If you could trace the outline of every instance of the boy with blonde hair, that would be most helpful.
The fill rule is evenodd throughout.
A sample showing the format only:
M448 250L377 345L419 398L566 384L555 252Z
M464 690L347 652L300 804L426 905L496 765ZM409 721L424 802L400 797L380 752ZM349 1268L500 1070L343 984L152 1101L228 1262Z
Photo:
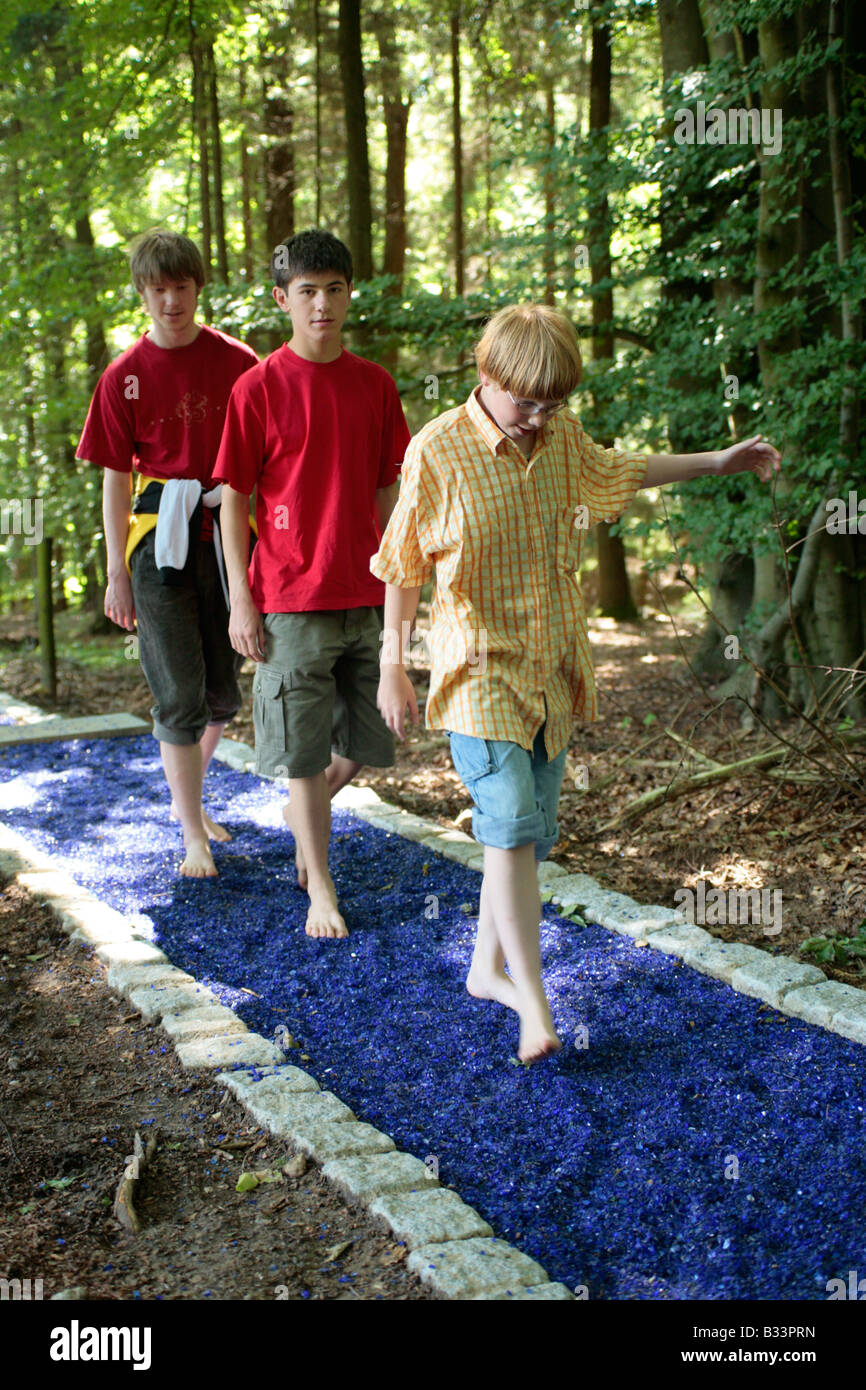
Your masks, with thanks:
M566 401L581 379L582 365L576 333L566 316L547 306L523 305L503 309L489 322L475 352L480 381L465 404L431 421L413 440L405 458L399 499L370 569L387 583L383 650L378 702L385 721L402 741L407 707L417 720L417 705L399 637L414 620L422 584L434 578L427 727L448 730L453 762L474 803L473 832L485 849L479 923L466 989L475 997L493 999L515 1010L520 1018L519 1058L531 1063L561 1048L541 979L539 922L541 911L536 862L545 858L557 840L556 814L568 743L574 720L596 721L597 702L586 620L577 575L584 532L592 523L620 515L639 489L714 474L754 471L766 482L779 467L779 453L758 435L721 451L687 455L646 455L602 448L589 438Z

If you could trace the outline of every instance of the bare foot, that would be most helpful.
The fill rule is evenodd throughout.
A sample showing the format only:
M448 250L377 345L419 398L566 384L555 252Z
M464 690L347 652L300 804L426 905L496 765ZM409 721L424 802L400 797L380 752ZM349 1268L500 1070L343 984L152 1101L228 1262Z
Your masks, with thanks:
M519 998L514 983L504 970L486 972L473 961L466 982L467 991L475 998L495 1000L519 1013Z
M308 891L308 876L307 869L300 843L294 835L290 818L290 807L287 803L282 812L286 824L295 839L295 857L297 880L298 885L303 891Z
M518 1056L521 1061L531 1063L553 1054L561 1049L561 1043L555 1030L549 1008L545 1003L544 1008L535 1003L520 1010L521 1023Z
M205 835L209 838L223 843L228 842L232 839L231 833L218 823L214 822L202 807L202 825ZM180 819L173 800L170 807L170 818L176 820Z
M337 905L336 892L331 881L330 886L326 885L312 895L305 928L307 935L314 938L347 938L348 929Z
M223 843L231 841L232 837L229 831L223 826L215 822L203 809L202 812L202 820L204 828L210 839Z
M179 868L179 872L182 876L194 878L215 877L217 873L209 846L206 840L192 842L186 849L185 856Z

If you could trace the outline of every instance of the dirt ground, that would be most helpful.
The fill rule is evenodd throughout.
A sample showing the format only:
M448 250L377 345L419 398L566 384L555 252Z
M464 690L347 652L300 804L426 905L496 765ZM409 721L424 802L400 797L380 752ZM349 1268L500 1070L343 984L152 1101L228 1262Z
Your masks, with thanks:
M8 882L0 897L0 1275L8 1279L43 1279L43 1298L77 1287L87 1299L242 1300L417 1300L431 1297L405 1267L406 1250L334 1196L316 1166L294 1158L288 1147L262 1131L211 1073L186 1073L175 1056L170 1039L109 992L100 963L57 928L49 911ZM123 1230L111 1211L137 1129L145 1142L155 1133L158 1145L133 1198L142 1226L137 1237ZM234 1189L242 1171L270 1172L278 1178L242 1194Z

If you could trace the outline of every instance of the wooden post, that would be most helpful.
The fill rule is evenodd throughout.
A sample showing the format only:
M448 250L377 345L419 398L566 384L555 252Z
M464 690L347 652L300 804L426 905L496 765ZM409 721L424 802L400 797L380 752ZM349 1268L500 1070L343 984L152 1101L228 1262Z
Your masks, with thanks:
M56 700L56 662L52 589L51 577L52 573L51 558L52 540L46 536L36 547L36 567L41 687L52 703Z

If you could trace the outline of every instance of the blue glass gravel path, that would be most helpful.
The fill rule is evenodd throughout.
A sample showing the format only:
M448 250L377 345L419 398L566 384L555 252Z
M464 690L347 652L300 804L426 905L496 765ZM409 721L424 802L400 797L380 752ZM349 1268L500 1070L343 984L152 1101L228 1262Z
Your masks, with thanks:
M335 813L332 865L351 935L347 942L312 942L302 932L307 900L294 886L291 844L280 819L281 795L273 786L215 763L208 778L210 812L231 825L234 841L214 848L219 880L193 883L176 877L181 834L167 823L167 795L152 738L33 745L4 750L0 764L0 815L112 907L151 919L154 939L177 965L209 984L252 1028L270 1037L284 1023L313 1060L303 1065L358 1113L422 1159L436 1155L441 1179L481 1212L499 1234L539 1260L554 1280L587 1287L592 1299L825 1299L827 1280L866 1270L866 1145L864 1141L866 1050L818 1028L781 1016L666 957L592 925L583 929L547 911L542 934L545 977L564 1049L554 1060L528 1069L515 1063L516 1021L501 1006L472 1000L463 989L474 933L479 875L343 813ZM142 1123L159 1118L159 1098L143 1101Z

